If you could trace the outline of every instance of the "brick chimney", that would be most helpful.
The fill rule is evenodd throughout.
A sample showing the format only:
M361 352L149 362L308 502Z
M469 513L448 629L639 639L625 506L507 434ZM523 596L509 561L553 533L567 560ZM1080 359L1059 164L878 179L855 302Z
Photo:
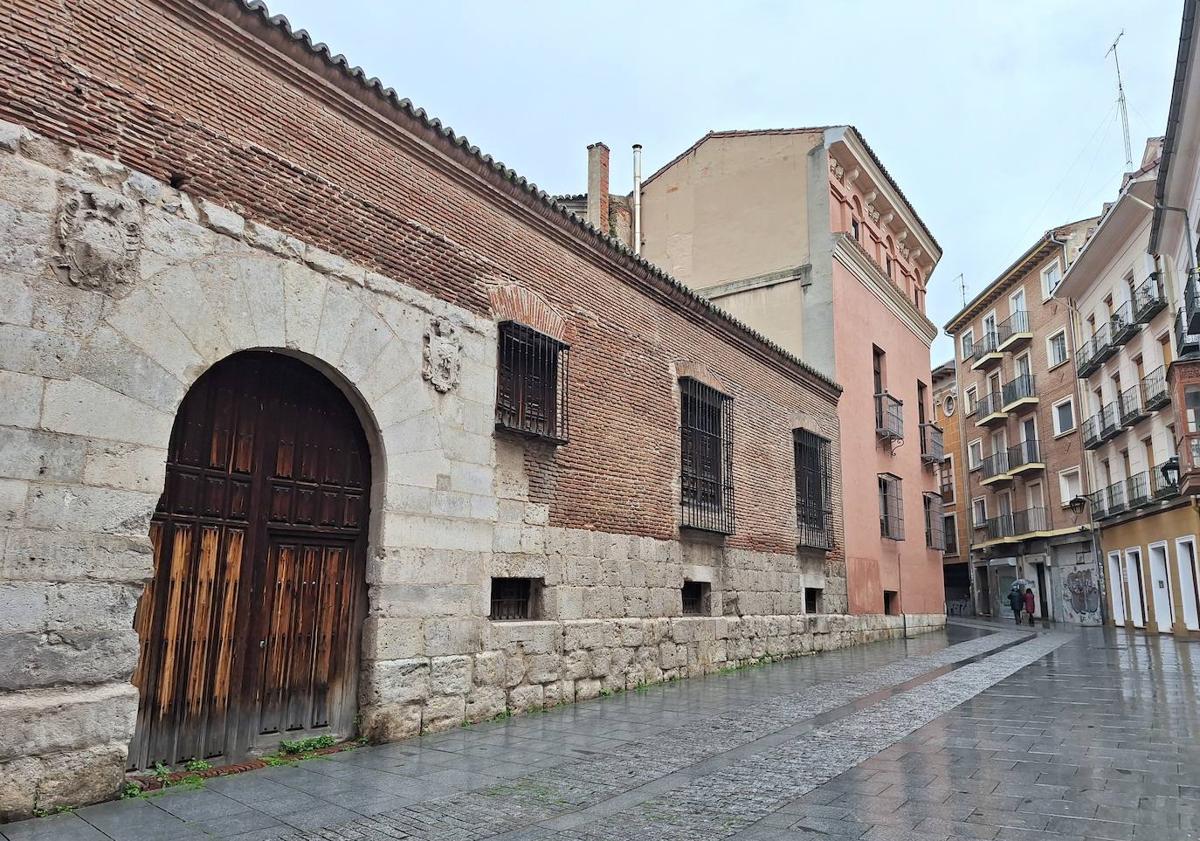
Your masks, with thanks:
M587 195L587 221L604 233L609 232L609 160L610 150L604 143L598 142L588 146Z

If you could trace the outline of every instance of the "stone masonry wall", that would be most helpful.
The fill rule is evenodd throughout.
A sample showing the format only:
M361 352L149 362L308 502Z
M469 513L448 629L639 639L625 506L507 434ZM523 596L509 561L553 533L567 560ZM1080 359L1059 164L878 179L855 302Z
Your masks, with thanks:
M840 552L796 551L791 430L805 426L838 443L835 390L699 307L653 293L592 241L560 235L477 185L469 190L451 160L419 161L363 129L371 154L325 155L325 108L300 98L293 114L311 114L311 136L287 136L303 165L284 167L280 156L246 169L251 140L226 135L248 122L227 112L247 94L156 74L187 72L172 58L117 81L125 61L102 54L120 40L189 51L202 36L152 3L139 4L123 40L110 37L115 16L74 2L76 16L45 12L44 32L75 25L105 89L78 102L78 133L23 107L29 92L69 66L48 57L61 47L33 38L21 50L32 63L17 75L2 50L3 83L15 86L0 108L14 107L31 126L0 125L0 608L0 817L112 796L121 781L138 699L129 681L139 651L131 617L151 568L148 526L163 485L165 456L176 412L189 386L214 363L243 349L268 348L303 359L338 383L357 408L372 446L372 511L359 696L364 731L387 739L669 677L697 674L764 656L788 656L896 633L901 617L803 616L803 587L824 588L823 611L844 610L846 585ZM537 300L538 318L560 322L571 347L572 441L556 449L494 433L497 325L500 299ZM725 540L687 536L678 530L678 374L684 370L718 379L733 398L737 532ZM190 161L196 192L180 192L137 144L117 151L93 117L124 101L121 137L155 137L156 91L177 82L172 101L192 109L173 148ZM488 582L493 575L531 575L546 582L541 621L489 623ZM685 578L711 582L710 616L683 618L678 592ZM402 174L349 168L379 157L402 165ZM21 4L8 20L20 29L44 12ZM840 547L840 476L835 462L833 534ZM940 617L908 617L909 627L933 627ZM243 68L239 79L270 76Z

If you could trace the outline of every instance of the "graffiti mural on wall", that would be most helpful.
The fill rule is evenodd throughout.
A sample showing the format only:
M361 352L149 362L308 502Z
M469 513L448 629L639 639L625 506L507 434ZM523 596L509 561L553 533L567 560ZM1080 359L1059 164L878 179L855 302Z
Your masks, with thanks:
M1100 620L1100 592L1091 568L1075 569L1066 575L1063 590L1063 599L1068 621L1084 624L1098 624Z

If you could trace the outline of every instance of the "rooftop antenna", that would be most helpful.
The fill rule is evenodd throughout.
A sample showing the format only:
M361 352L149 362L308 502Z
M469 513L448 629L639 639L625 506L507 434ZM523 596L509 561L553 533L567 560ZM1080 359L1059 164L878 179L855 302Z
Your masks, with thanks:
M963 273L960 273L956 279L959 283L962 300L962 305L965 310L967 299L965 283L965 279Z
M1121 75L1118 52L1118 43L1123 34L1123 29L1114 41L1105 55L1106 59L1110 52L1113 56L1116 69L1118 88L1118 109L1122 125L1126 167L1132 171L1133 164L1127 106Z

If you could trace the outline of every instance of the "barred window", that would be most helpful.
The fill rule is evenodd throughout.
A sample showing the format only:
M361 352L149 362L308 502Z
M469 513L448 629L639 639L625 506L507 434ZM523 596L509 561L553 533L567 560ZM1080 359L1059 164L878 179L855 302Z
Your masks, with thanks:
M564 444L568 439L568 373L569 347L563 343L515 322L504 322L500 326L497 390L496 427Z
M693 378L680 379L681 404L680 446L681 450L681 523L683 527L729 534L734 532L734 505L732 463L732 399Z
M798 544L805 546L828 549L832 545L829 524L832 506L830 441L806 430L798 429L793 434L796 492Z
M904 540L902 484L901 479L891 474L878 474L880 524L880 532L883 537L895 540Z
M923 500L924 508L926 544L928 548L945 551L946 545L945 520L943 514L943 504L940 496L932 493L926 493Z
M489 618L493 620L523 620L539 618L542 579L503 577L493 577L491 581L490 611Z
M709 611L709 605L711 586L708 582L685 581L681 589L682 611L683 615L707 615Z

